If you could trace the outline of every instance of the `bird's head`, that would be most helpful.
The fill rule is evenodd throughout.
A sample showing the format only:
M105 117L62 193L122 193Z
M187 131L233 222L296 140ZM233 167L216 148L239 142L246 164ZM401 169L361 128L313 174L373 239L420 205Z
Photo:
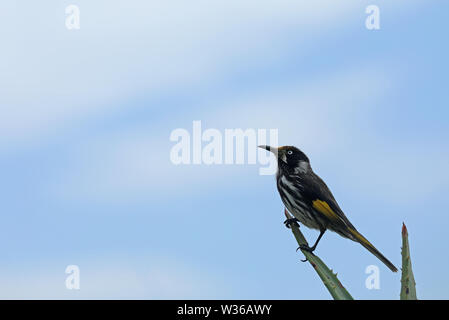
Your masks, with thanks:
M265 145L261 145L260 148L267 150L273 153L277 157L278 161L278 166L283 167L288 166L291 170L297 168L302 170L306 170L309 168L310 164L309 158L302 151L297 148L293 146L283 146L278 148Z

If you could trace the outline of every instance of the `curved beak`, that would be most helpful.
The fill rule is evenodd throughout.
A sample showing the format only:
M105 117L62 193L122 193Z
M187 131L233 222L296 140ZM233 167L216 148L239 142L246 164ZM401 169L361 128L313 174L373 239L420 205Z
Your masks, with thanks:
M274 147L272 147L265 145L262 145L258 146L258 147L266 150L271 152L276 156L278 156L278 148Z

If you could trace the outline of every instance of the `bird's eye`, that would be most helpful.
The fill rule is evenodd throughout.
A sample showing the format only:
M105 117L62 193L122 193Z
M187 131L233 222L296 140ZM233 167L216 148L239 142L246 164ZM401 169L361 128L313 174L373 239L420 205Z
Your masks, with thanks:
M287 155L292 155L293 154L293 150L292 152L291 150L287 152L289 154Z

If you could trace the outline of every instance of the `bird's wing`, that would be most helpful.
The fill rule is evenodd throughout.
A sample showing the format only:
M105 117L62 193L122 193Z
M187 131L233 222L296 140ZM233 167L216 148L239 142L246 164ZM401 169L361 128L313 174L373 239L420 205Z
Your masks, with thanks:
M309 200L314 208L316 210L327 218L331 223L336 224L341 224L345 225L349 228L355 229L343 212L329 189L323 180L319 176L314 173L310 173L302 179L302 183L304 186L303 190L304 194Z

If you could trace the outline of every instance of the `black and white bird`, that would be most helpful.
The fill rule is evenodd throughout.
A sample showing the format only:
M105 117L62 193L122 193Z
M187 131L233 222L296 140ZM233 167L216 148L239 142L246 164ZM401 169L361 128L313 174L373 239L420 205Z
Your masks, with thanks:
M309 228L320 230L320 233L315 243L312 247L300 247L313 253L321 239L327 229L333 231L344 237L352 240L358 242L383 262L391 271L396 272L397 268L368 241L365 237L360 234L344 214L331 192L323 180L316 174L312 170L309 159L302 151L293 146L285 146L277 148L263 145L258 147L271 151L277 158L278 162L278 168L276 178L278 191L285 206L291 214L295 217L294 220ZM286 220L287 227L292 221Z

